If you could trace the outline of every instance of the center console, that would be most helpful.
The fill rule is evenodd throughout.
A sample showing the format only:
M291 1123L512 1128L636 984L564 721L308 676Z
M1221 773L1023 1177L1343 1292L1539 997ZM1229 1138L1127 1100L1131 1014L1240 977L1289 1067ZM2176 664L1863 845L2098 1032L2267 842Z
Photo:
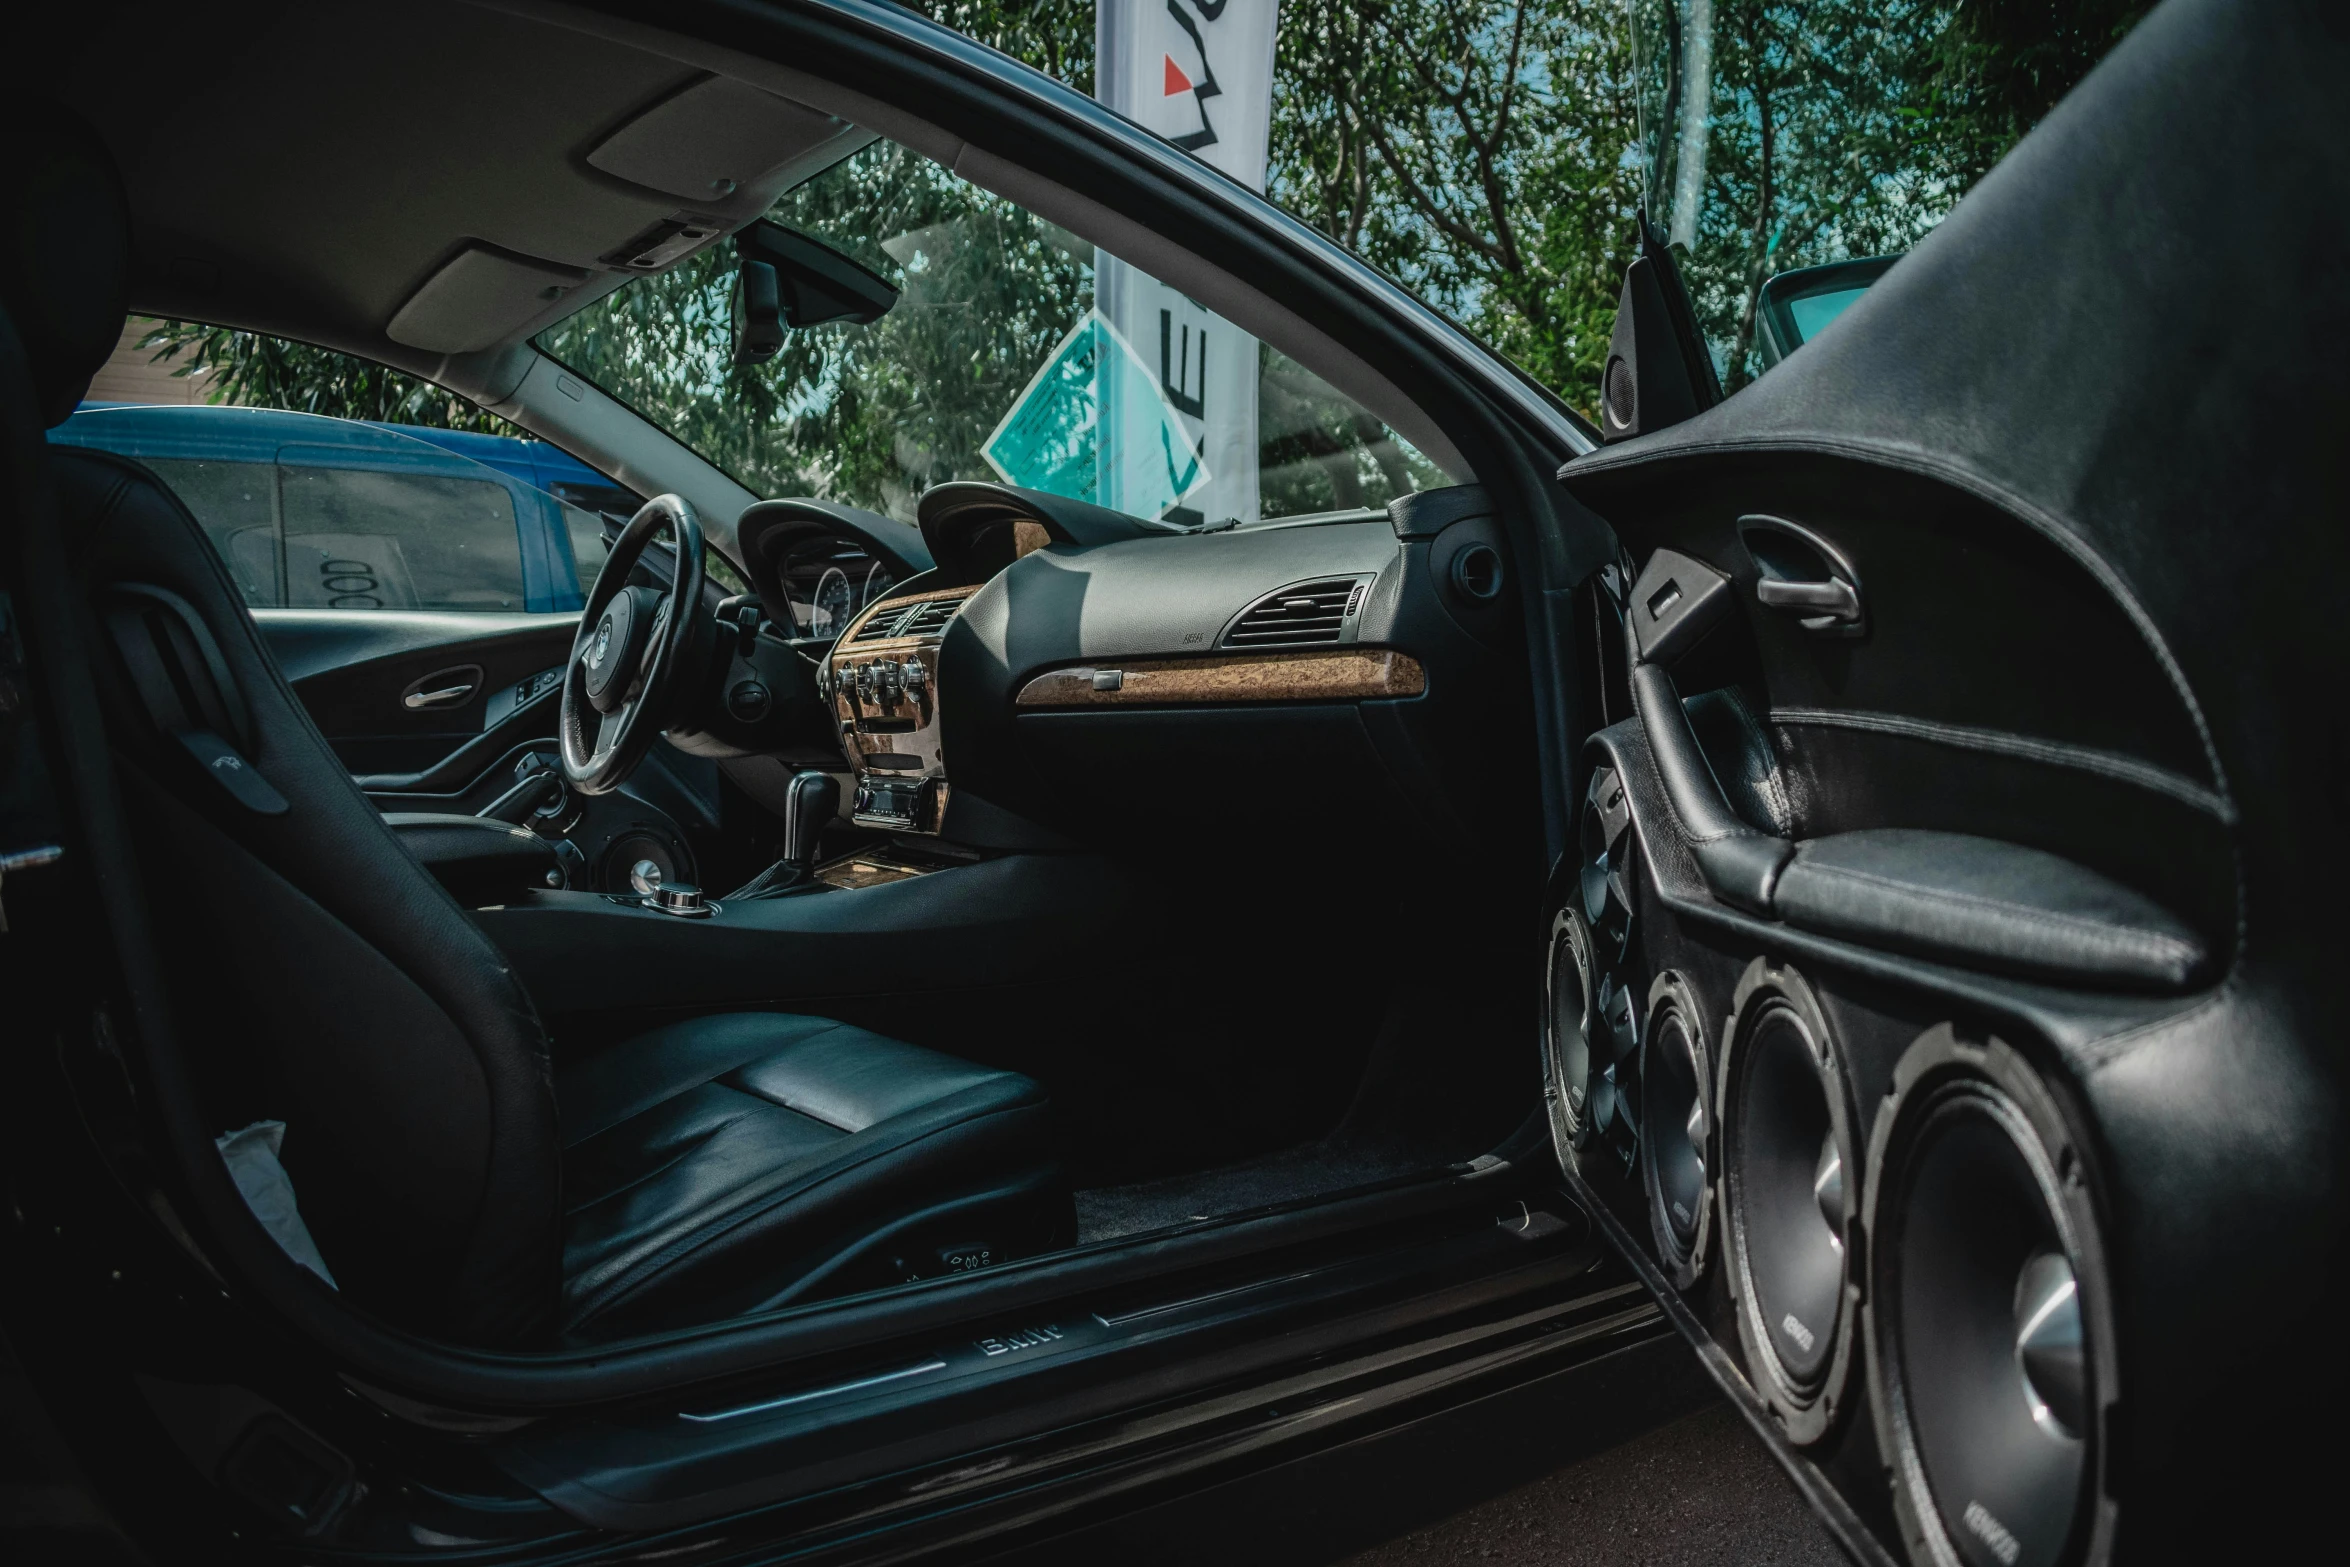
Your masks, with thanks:
M835 645L820 676L820 688L838 724L843 749L857 773L849 815L856 825L897 833L936 834L945 813L949 787L939 745L938 650L947 627L974 589L959 587L887 598L870 606L854 619Z

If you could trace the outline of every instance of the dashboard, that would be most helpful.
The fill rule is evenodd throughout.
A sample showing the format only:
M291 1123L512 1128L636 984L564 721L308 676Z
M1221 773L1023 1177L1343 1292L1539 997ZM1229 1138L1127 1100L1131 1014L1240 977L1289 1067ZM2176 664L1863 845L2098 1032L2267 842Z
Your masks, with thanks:
M828 644L815 661L814 695L855 779L843 814L868 829L986 850L1217 834L1312 836L1380 831L1458 839L1512 804L1496 797L1529 772L1508 755L1531 742L1517 597L1503 527L1475 486L1423 492L1382 513L1357 513L1196 534L1036 492L971 482L934 487L920 503L918 528L804 502L763 503L742 530L754 584L787 642Z

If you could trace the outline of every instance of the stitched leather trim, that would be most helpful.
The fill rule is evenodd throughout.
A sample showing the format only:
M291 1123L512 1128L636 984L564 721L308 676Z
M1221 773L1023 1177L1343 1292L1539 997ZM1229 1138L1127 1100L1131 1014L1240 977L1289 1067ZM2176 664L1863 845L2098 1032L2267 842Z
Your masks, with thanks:
M2160 766L2115 752L2011 733L1884 713L1808 708L1771 708L1768 717L1773 724L1844 729L1892 735L2082 771L2165 795L2232 827L2238 815L2232 803L2214 790Z
M1797 859L1805 875L1836 878L1882 889L1898 897L1980 911L2002 920L2012 920L2062 931L2090 946L2157 958L2176 958L2190 967L2204 956L2200 947L2168 934L2105 919L2034 908L1996 898L1915 884L1845 867L1810 863Z

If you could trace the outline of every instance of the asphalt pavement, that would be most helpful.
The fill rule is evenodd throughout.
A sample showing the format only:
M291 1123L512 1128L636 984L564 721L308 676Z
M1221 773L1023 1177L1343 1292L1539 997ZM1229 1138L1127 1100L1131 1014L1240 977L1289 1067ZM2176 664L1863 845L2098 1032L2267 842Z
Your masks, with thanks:
M1501 1567L1840 1567L1846 1559L1736 1411L1721 1403L1346 1559L1345 1567L1417 1567L1431 1563L1478 1563Z
M1449 1410L1408 1427L1241 1478L1031 1547L988 1558L993 1567L1414 1567L1439 1562L1538 1567L1843 1567L1846 1559L1767 1451L1677 1338L1665 1336L1588 1365Z

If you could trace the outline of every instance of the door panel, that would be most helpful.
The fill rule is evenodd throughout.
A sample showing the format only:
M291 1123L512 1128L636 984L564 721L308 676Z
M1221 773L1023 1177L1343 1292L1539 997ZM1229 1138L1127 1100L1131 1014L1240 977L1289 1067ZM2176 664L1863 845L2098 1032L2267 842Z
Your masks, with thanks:
M1606 726L1580 755L1584 819L1549 893L1548 1088L1561 1158L1859 1558L1994 1566L2268 1554L2327 1521L2317 1459L2243 1434L2291 1424L2343 1397L2340 961L2350 837L2341 830L2339 689L2350 667L2339 376L2322 347L2350 329L2350 134L2336 108L2350 37L2311 7L2175 2L2158 10L1936 230L1818 338L1708 413L1569 463L1561 481L1615 529L1625 555L1588 610L1627 650L1602 684ZM1753 517L1794 524L1825 548L1778 550Z
M561 668L576 630L577 613L530 615L260 609L252 613L295 690L346 766L376 787L398 787L378 777L426 772L494 726L512 743L550 739L555 732L552 700L537 703L537 718L515 712L525 696L549 696L555 686L538 678ZM412 706L409 697L426 697L467 685L464 696Z

